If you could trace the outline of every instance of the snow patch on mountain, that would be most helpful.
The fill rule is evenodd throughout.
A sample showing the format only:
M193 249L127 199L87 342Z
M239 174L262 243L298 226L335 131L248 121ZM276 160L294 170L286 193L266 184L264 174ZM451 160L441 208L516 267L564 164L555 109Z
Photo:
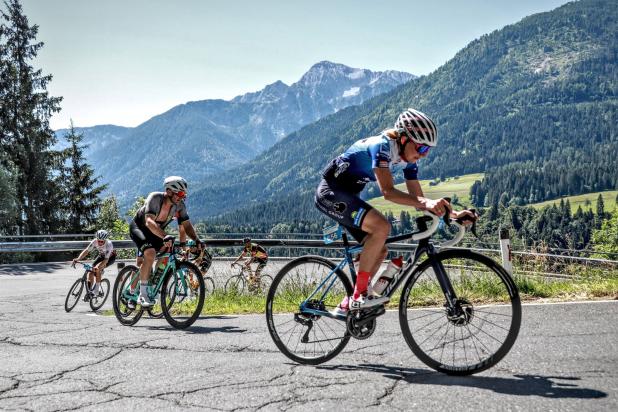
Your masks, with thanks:
M352 97L358 95L360 91L360 87L353 87L349 89L345 91L344 90L342 97Z

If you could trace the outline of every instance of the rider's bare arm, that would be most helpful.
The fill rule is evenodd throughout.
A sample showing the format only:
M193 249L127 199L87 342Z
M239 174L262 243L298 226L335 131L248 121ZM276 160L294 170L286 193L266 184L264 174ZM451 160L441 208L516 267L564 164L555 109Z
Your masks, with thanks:
M73 260L75 262L82 260L83 258L87 256L88 252L88 248L87 248L83 250L78 257Z
M192 239L198 243L199 238L198 237L193 226L189 220L186 220L181 223L182 227L188 236Z
M186 243L187 235L186 231L184 227L184 222L180 224L179 223L178 229L179 227L179 242L184 243Z
M419 181L417 180L406 180L406 186L409 194L419 197L424 197L423 191ZM451 210L450 217L456 219L468 215L474 217L473 213L467 210L459 211ZM471 222L467 222L463 224L471 224Z
M148 229L154 234L162 238L165 238L166 234L159 226L155 220L155 216L151 214L146 214L145 217L145 224Z
M448 208L449 204L445 199L434 200L419 196L415 193L406 193L395 188L394 182L390 170L386 168L373 168L378 185L385 199L395 203L413 207L423 210L427 210L439 216L442 216Z

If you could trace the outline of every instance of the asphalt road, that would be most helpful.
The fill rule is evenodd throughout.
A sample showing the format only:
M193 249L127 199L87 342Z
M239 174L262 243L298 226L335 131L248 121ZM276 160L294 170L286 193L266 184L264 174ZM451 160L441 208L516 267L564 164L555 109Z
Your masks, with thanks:
M63 264L0 266L0 410L126 410L135 408L238 410L334 410L361 408L365 410L496 410L583 411L618 410L618 301L524 305L522 328L518 340L508 356L493 369L471 377L450 377L432 371L413 356L400 333L397 313L389 312L380 318L376 334L366 341L352 341L338 357L318 367L296 365L280 354L270 339L263 315L203 317L186 331L173 330L164 320L142 319L135 327L122 327L114 317L92 315L87 304L81 303L68 315L63 308L65 294L79 273Z

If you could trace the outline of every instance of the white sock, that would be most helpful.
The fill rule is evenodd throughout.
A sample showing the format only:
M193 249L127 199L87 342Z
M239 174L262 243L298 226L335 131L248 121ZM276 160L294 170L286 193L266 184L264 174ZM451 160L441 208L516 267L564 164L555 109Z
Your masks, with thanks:
M100 283L95 283L95 285L93 289L93 294L97 294L100 288Z
M140 285L140 295L146 297L148 296L148 286L146 285Z

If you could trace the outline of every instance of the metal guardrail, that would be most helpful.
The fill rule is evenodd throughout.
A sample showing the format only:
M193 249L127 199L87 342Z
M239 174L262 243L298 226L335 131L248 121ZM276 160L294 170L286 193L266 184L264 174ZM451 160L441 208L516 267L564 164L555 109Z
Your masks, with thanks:
M91 240L86 241L57 241L35 242L0 242L0 253L41 252L63 252L80 251L87 247ZM254 241L265 247L272 248L311 249L343 249L343 242L336 242L326 245L323 240L301 239L254 239ZM561 260L574 262L618 265L618 260L579 257L542 253L512 251L512 255ZM242 239L206 239L207 247L243 247ZM393 243L388 246L389 250L409 252L415 248L417 244L409 243ZM135 249L135 244L130 240L112 240L115 249ZM456 248L452 249L468 249L482 253L501 254L501 249L473 248Z

